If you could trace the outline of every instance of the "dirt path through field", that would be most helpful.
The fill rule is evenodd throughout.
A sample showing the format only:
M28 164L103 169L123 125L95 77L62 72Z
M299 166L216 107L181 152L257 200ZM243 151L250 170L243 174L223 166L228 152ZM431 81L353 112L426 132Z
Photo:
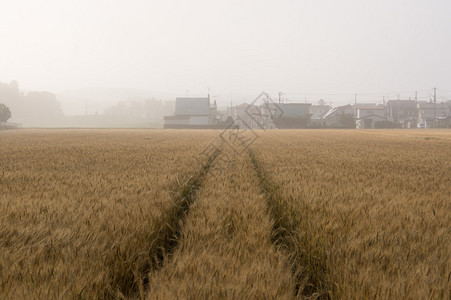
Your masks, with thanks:
M272 230L274 224L267 210L264 196L260 190L257 176L247 155L236 155L225 149L214 163L201 188L198 192L183 226L180 240L172 258L161 270L150 274L149 297L162 299L171 298L233 298L237 299L256 298L293 298L295 287L291 271L287 263L288 259L282 251L278 250L271 240ZM233 155L229 161L225 159Z

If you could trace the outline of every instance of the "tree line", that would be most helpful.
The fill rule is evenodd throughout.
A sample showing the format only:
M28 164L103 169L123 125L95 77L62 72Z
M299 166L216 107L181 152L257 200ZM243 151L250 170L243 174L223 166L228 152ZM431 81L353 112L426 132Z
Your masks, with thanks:
M63 116L62 112L61 105L54 94L46 91L30 91L26 93L19 90L19 85L17 81L13 81L9 83L0 82L0 122L4 123L11 119L18 123L29 122L36 122L42 120L50 120L59 118Z

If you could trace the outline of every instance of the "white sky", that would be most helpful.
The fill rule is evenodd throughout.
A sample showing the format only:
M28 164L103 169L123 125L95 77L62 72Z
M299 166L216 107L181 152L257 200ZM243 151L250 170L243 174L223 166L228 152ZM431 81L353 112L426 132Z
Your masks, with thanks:
M49 90L55 92L83 87L127 87L185 94L185 90L204 94L209 86L213 94L229 97L230 93L256 95L261 91L293 93L346 93L425 90L436 87L451 94L451 0L394 0L390 1L334 0L277 0L272 1L242 0L141 1L137 0L118 1L106 0L8 0L0 4L0 81L8 82L14 79L25 89Z

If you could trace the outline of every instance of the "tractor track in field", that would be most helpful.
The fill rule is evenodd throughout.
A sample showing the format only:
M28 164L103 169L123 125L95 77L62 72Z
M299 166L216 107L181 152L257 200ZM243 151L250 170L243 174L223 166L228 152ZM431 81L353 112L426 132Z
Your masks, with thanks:
M284 250L287 254L293 277L295 281L295 287L294 296L313 297L320 299L330 299L329 295L323 291L327 289L328 284L324 278L312 276L304 271L310 262L306 262L309 258L304 257L303 245L299 237L299 231L301 228L301 222L291 210L288 202L283 198L283 194L280 187L273 181L264 169L261 162L260 162L253 151L247 150L254 170L259 180L260 189L265 197L269 213L274 221L271 239L274 244ZM319 261L314 263L319 266L324 271L323 262Z
M171 257L179 242L180 235L186 215L189 213L190 207L196 200L196 193L202 186L206 177L209 173L212 165L222 151L218 149L211 154L196 175L188 179L188 181L182 185L175 183L176 186L173 190L173 198L175 205L162 217L161 226L152 234L151 238L153 242L152 247L148 250L149 262L140 269L142 285L145 288L149 282L149 273L157 271L163 267L167 259Z

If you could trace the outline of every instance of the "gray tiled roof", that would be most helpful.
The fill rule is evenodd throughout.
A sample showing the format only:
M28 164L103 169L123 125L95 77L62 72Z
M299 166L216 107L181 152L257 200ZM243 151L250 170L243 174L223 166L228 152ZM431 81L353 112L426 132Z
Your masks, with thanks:
M209 99L207 98L176 98L176 106L175 115L210 115L210 108Z
M283 104L278 104L279 109L282 110L284 116L307 116L309 113L309 107L312 105L309 103L281 103Z

